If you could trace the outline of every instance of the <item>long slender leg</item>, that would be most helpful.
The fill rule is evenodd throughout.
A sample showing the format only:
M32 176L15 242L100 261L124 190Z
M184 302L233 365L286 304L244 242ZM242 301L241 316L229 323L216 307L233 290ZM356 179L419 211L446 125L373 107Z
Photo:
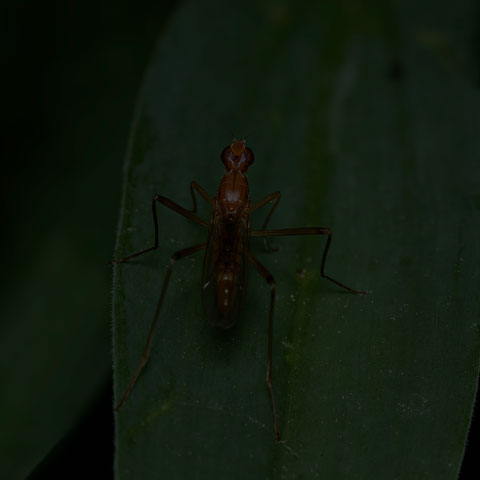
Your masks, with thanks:
M110 265L124 262L158 248L159 244L158 231L158 224L156 208L156 202L161 203L171 209L203 226L207 227L210 225L205 221L198 217L192 212L185 209L168 198L155 194L152 200L152 212L154 227L155 241L154 246L128 256L108 262L107 265ZM196 203L194 199L194 207L196 212Z
M356 290L325 274L325 265L328 252L331 243L332 233L329 228L313 227L307 227L303 228L282 229L270 230L265 230L251 231L250 236L271 236L294 235L328 235L328 237L323 253L321 265L321 276L329 280L352 293L359 295L363 295L367 292L359 290Z
M189 247L176 252L171 257L167 268L167 272L162 287L159 299L152 321L144 350L139 364L123 396L114 411L119 411L119 410L125 402L134 386L136 381L145 365L148 359L150 352L154 329L158 320L161 307L163 303L173 266L175 262L201 250L206 247L206 243L201 244Z
M211 205L213 201L213 199L196 181L192 181L190 187L193 203L193 208L192 212L195 213L197 212L197 203L195 194L195 190Z
M261 275L262 275L269 285L271 290L271 295L269 315L268 334L267 366L266 375L266 381L269 391L271 399L275 429L276 439L278 443L280 441L280 437L277 412L276 407L272 382L272 353L273 331L273 321L275 298L275 281L272 275L268 271L253 255L249 250L249 259Z
M281 198L281 193L278 191L269 195L252 206L252 214L256 210L273 201L275 201L271 208L261 228L263 230L265 230L271 217L279 202ZM266 251L278 251L278 247L274 248L269 245L268 240L266 236L264 236L264 243Z
M166 197L157 194L153 196L153 200L161 203L180 214L193 221L199 224L208 228L209 227L209 223L194 214L196 210L196 202L194 206L195 208L193 211L188 210L182 207L176 203Z

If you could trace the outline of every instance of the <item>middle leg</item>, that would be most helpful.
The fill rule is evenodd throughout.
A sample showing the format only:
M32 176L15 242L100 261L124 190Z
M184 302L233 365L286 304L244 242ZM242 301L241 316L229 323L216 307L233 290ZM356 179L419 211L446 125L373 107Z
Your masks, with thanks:
M352 293L359 295L363 295L367 293L366 291L356 290L331 277L325 273L325 265L327 256L331 242L332 234L331 230L329 228L315 227L305 227L303 228L282 229L250 231L250 236L261 236L265 237L272 236L295 235L328 235L327 241L323 253L321 265L321 276Z
M194 210L190 211L185 209L176 203L166 197L156 194L154 196L152 200L152 215L154 227L154 246L148 248L138 252L119 259L115 259L107 263L107 265L111 265L124 262L154 250L158 249L159 245L158 220L157 219L156 203L158 202L173 210L183 216L203 226L208 228L209 224L204 220L195 215L196 209L196 204L192 188L194 183L200 188L201 188L196 182L192 182L191 190L194 201Z

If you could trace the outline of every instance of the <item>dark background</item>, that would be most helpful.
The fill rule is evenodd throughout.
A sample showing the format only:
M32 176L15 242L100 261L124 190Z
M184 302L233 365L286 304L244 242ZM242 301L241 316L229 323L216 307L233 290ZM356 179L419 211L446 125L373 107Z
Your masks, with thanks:
M75 252L79 261L89 265L103 278L104 289L83 289L81 282L74 285L81 303L96 305L104 312L103 343L105 347L99 368L106 371L104 385L100 390L81 399L83 413L74 418L70 427L65 426L65 435L56 445L48 443L46 449L54 448L32 474L31 478L86 478L94 471L106 478L112 477L113 441L112 392L108 370L110 363L110 295L111 273L104 264L111 258L115 240L122 185L122 170L137 93L157 38L174 10L175 1L110 1L38 2L21 0L2 7L2 32L4 49L2 170L0 194L2 273L1 304L7 306L15 291L23 291L45 239L54 232ZM48 301L44 295L45 285L64 296L60 286L71 281L60 277L70 268L61 264L59 278L41 277L35 280L39 285L36 306ZM68 318L69 314L68 296L58 299L58 306L49 307ZM37 307L34 320L40 325L48 320ZM26 459L25 472L34 467ZM25 345L18 345L17 349L23 355Z
M113 249L122 184L122 168L136 96L157 37L167 24L178 2L118 1L48 2L16 1L6 12L3 32L5 49L4 132L0 211L3 225L0 246L3 253L2 301L6 302L11 292L20 286L43 238L53 228L62 229L86 260L102 266L110 257ZM112 389L108 375L103 386L92 398L85 398L84 411L49 454L28 478L85 478L93 472L105 478L112 476L113 442ZM467 474L468 466L476 468L475 448L478 444L478 407L462 471L462 478L472 478ZM102 290L101 298L84 300L110 305ZM105 351L107 363L111 351ZM111 274L105 269L106 279Z

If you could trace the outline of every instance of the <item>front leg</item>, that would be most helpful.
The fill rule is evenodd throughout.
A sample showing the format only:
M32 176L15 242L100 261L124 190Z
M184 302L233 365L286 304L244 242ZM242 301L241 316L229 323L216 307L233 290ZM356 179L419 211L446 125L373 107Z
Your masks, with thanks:
M266 229L269 221L281 198L281 193L277 191L269 195L252 206L252 214L256 210L273 201L274 202L261 228L262 230ZM278 247L272 247L269 245L267 237L265 235L264 240L264 246L267 251L278 251Z

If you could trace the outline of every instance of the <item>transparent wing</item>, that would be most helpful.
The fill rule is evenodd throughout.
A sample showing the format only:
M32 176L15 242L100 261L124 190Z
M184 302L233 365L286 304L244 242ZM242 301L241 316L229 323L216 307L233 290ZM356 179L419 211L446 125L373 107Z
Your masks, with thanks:
M202 291L204 309L211 324L217 327L226 329L231 327L236 323L244 300L248 277L248 252L250 212L250 207L246 208L239 216L237 221L233 223L223 221L219 205L214 207L203 268Z

